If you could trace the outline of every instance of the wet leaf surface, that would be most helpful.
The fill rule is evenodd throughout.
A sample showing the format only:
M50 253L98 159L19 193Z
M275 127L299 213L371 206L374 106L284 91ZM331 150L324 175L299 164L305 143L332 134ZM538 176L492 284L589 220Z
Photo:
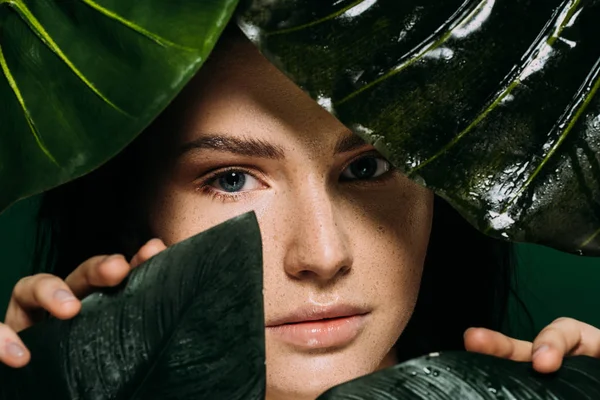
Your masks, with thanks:
M488 0L406 1L384 0L246 0L238 16L239 25L273 62L323 106L364 139L372 143L402 171L449 200L475 226L494 237L537 243L576 253L600 254L600 47L596 42L600 34L600 0L552 0L541 2L529 0Z

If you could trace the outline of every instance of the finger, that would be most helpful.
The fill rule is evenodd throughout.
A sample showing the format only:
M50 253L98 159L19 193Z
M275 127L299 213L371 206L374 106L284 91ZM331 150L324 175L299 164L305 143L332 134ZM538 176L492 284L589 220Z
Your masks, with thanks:
M49 274L38 274L20 280L15 287L6 314L5 321L14 331L19 331L28 327L36 321L36 312L42 309L47 311L54 316L61 319L66 319L71 318L79 312L81 305L64 281L57 277Z
M16 333L6 325L0 323L0 362L11 367L17 368L25 366L30 361L30 354Z
M143 246L140 249L134 256L131 261L131 267L134 268L140 265L157 254L166 249L166 245L164 244L162 240L154 238L150 240Z
M532 343L511 338L499 332L483 328L468 328L464 335L464 344L467 351L475 352L485 354L517 361L530 361L532 352Z
M600 357L600 330L592 326L570 318L559 318L542 330L533 342L533 368L539 372L546 373L554 372L558 370L562 364L563 358L568 355L584 355L594 357Z
M84 262L67 277L65 281L75 295L81 299L92 293L98 288L103 287L112 287L120 284L130 271L130 265L122 255L116 254L109 256L99 256L93 257Z

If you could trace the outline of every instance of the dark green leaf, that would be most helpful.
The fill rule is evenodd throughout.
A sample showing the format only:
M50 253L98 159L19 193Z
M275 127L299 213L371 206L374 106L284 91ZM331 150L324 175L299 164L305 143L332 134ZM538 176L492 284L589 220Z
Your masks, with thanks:
M450 352L437 355L425 356L335 387L326 392L317 400L459 400L595 400L600 398L600 360L587 357L573 357L566 359L562 368L557 373L544 375L535 372L530 363L522 363L474 353L460 352Z
M117 153L148 125L185 84L204 62L237 5L237 0L153 0L135 1L111 0L0 0L0 212L17 199L45 190L88 172Z
M600 86L600 1L596 0L418 0L246 0L238 21L243 30L261 48L265 55L322 105L363 138L372 143L402 171L446 198L474 225L492 236L549 245L563 250L600 255Z
M265 387L264 321L262 291L262 259L260 234L255 215L251 213L236 218L169 248L133 271L123 289L111 294L95 294L84 300L81 315L70 321L48 320L25 331L20 335L33 354L28 367L16 370L0 365L0 400L83 399L264 399Z

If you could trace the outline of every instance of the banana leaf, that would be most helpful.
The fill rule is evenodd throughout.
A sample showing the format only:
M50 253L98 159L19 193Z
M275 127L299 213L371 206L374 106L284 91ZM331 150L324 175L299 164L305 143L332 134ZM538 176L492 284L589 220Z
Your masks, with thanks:
M405 0L243 0L237 18L239 26L261 51L315 100L382 153L402 172L446 198L478 229L497 238L543 244L574 253L600 255L600 48L600 1L596 0Z
M43 191L89 172L119 152L157 116L200 67L207 57L236 7L238 0L149 0L139 1L105 0L0 0L0 213L15 200Z
M262 258L260 234L255 215L250 213L231 220L167 249L134 270L123 285L115 290L94 294L83 301L81 313L74 319L65 321L50 319L24 331L19 335L32 352L31 363L19 370L0 365L0 400L77 399L211 399L252 400L265 399L265 349L262 286Z
M20 370L0 365L0 400L29 400L47 398L66 400L107 399L232 399L263 400L266 392L264 327L260 233L255 215L250 213L231 220L169 248L134 270L121 286L85 298L80 316L66 321L50 319L21 333L21 338L32 351L32 361ZM572 357L565 360L563 366L557 373L544 375L534 372L530 363L520 363L479 354L463 352L432 353L333 387L320 396L317 400L453 400L457 399L474 400L594 400L600 397L600 360L588 357Z
M581 356L566 359L561 369L555 374L543 375L534 371L531 364L511 361L481 354L462 352L444 352L421 357L349 382L333 388L320 396L317 400L507 400L595 400L600 398L600 360L594 358Z

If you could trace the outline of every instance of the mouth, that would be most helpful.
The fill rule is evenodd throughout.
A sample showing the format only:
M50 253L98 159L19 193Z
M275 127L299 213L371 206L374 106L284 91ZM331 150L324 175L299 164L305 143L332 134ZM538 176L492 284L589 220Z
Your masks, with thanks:
M345 305L340 305L326 308L302 308L282 318L267 323L266 333L279 340L298 348L309 349L339 348L347 346L355 340L364 329L370 313L367 309Z

